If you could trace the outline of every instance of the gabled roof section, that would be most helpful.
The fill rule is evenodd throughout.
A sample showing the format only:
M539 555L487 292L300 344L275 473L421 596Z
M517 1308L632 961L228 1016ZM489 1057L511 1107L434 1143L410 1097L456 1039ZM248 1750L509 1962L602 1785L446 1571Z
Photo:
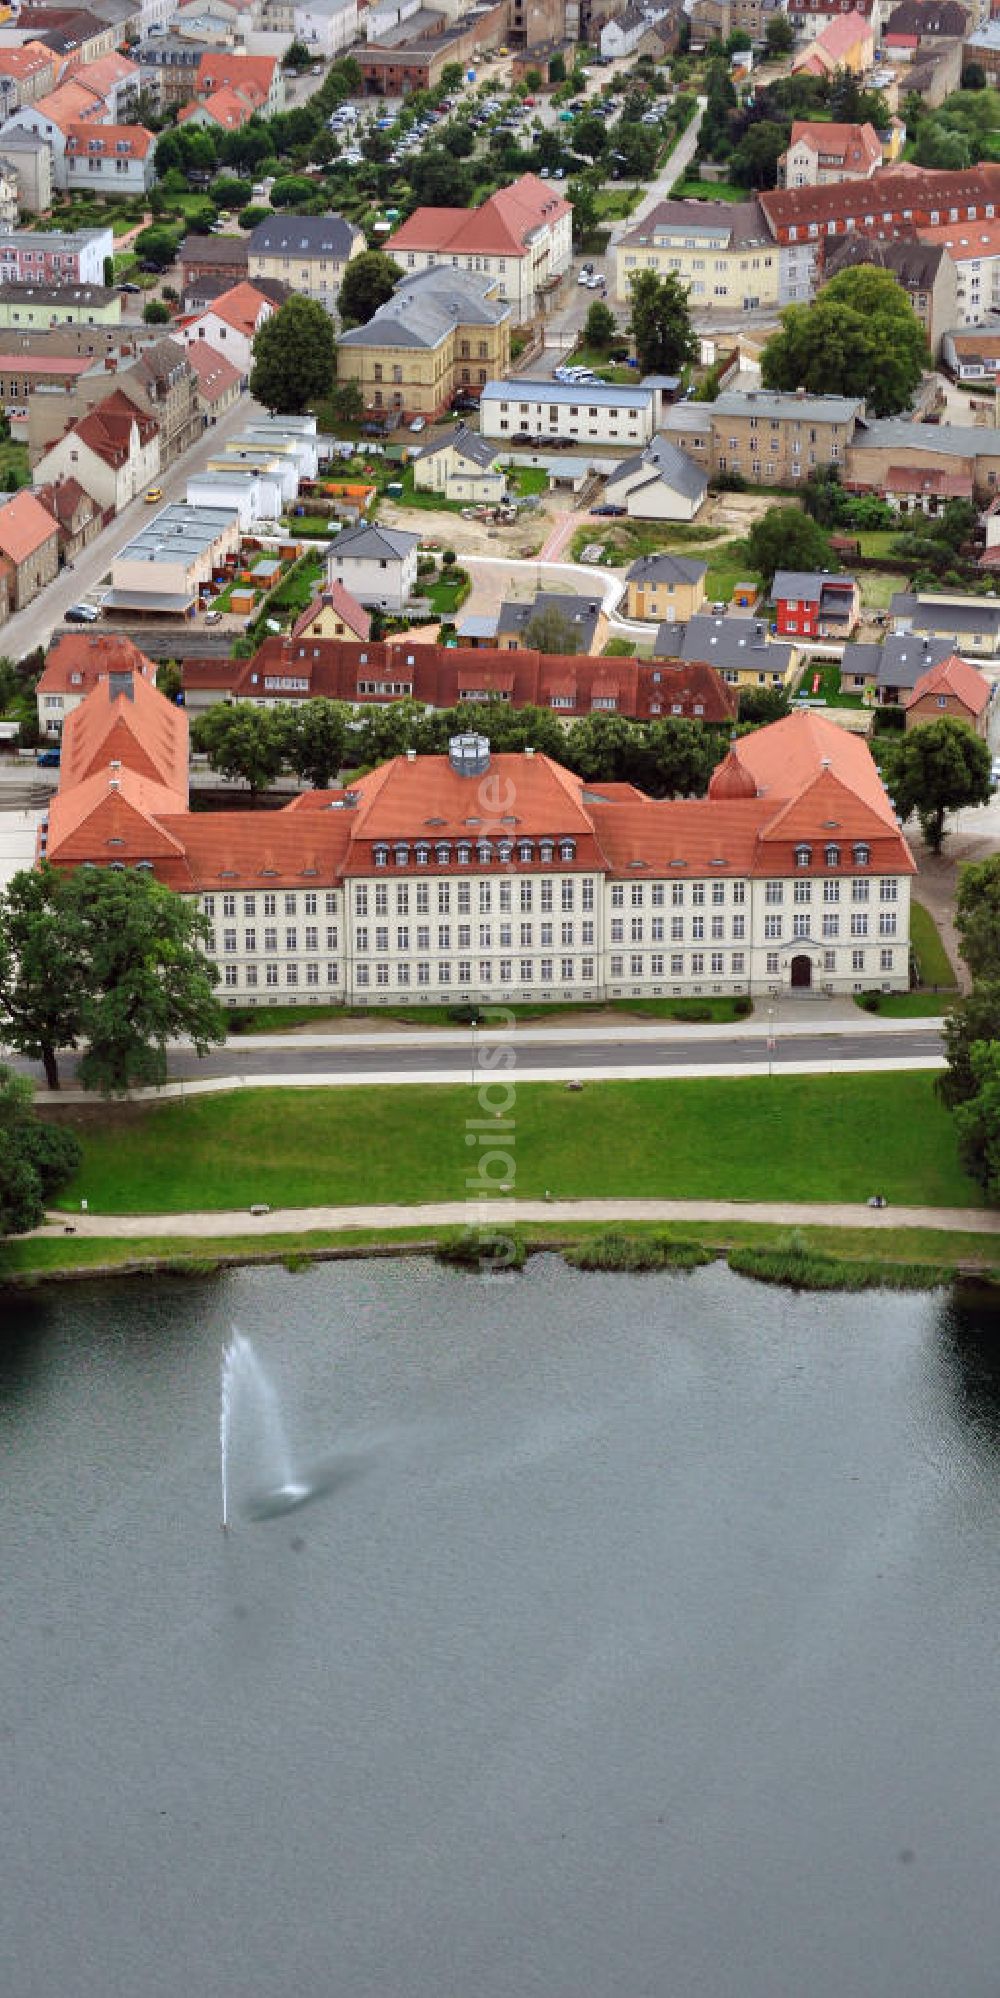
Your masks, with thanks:
M769 799L774 810L803 793L821 772L830 772L841 786L893 831L897 830L892 809L865 741L809 710L797 711L766 728L754 731L735 742L729 755L752 777L758 796ZM713 796L714 775L709 786L709 796Z
M313 599L293 626L290 635L293 640L308 632L312 624L325 608L330 608L360 640L367 640L371 626L370 614L340 581L331 584Z
M22 490L0 507L0 555L6 556L15 566L19 566L48 541L57 532L55 520L30 492Z
M90 861L106 865L116 861L135 865L139 860L183 859L183 844L159 822L162 815L177 812L177 793L124 767L111 769L107 764L80 782L59 789L50 802L46 857L53 862L66 864Z
M989 704L992 691L991 685L977 668L957 655L951 654L943 661L933 666L918 679L905 703L905 707L912 707L924 699L937 696L954 697L972 713L979 716Z
M419 207L391 236L384 247L391 256L397 249L444 251L452 254L471 253L527 256L536 233L572 212L570 203L547 182L530 172L492 196L477 209Z
M51 648L37 686L40 693L78 692L81 698L111 672L128 672L151 679L155 676L152 663L131 640L123 635L81 631L64 632Z
M273 310L272 302L249 281L244 281L217 297L207 311L242 333L251 336L256 332L263 312L264 319L269 317Z
M173 812L186 807L188 791L188 721L185 712L165 700L146 678L127 669L112 669L67 718L63 731L61 788L71 788L113 763L169 792Z

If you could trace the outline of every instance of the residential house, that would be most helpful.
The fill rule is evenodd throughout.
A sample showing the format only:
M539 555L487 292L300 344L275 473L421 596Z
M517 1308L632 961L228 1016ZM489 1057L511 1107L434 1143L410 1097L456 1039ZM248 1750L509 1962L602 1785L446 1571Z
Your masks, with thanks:
M335 310L345 269L352 258L367 248L366 238L360 227L333 213L321 216L273 215L261 222L250 234L248 250L248 276L256 284L260 279L279 280L294 292L318 300L331 315Z
M182 619L190 617L198 606L200 586L211 583L214 575L224 567L226 556L238 554L241 535L239 516L235 509L203 509L173 503L158 511L112 558L110 608L136 616L157 615Z
M538 617L559 618L568 639L571 632L576 643L553 647L572 655L576 653L596 655L601 653L608 636L608 619L601 597L538 590L533 600L525 602L502 601L498 611L496 645L502 651L517 650L524 644L533 649L530 628Z
M73 477L108 516L118 513L154 480L160 468L160 432L155 420L137 407L121 390L116 390L81 416L37 463L33 471L37 485L45 485Z
M654 644L654 657L704 662L715 667L727 685L739 688L773 687L791 690L795 685L799 670L797 647L791 643L769 642L767 628L760 620L738 616L723 616L701 613L693 616L683 628L667 621L659 626Z
M104 284L105 264L114 255L114 239L111 226L68 231L34 232L26 230L0 231L0 280L52 284ZM0 136L0 151L5 140Z
M117 289L103 286L36 285L12 282L0 282L0 329L21 329L45 332L63 324L117 326L121 318L121 294Z
M0 47L0 120L5 120L24 105L29 104L50 93L55 84L57 61L52 51L39 41L28 41L17 47Z
M87 63L70 59L62 74L83 85L102 99L111 123L128 126L133 123L141 89L140 65L116 49L112 54Z
M331 546L327 559L327 580L330 587L340 582L361 604L399 612L416 591L418 535L367 523L359 523L355 526L342 529Z
M882 644L852 642L844 646L841 667L841 684L844 689L871 697L883 705L901 705L928 668L949 657L953 648L949 641L904 632L888 635Z
M663 426L673 442L692 457L710 479L722 473L738 473L755 483L787 485L806 479L816 466L832 464L846 467L849 449L865 407L857 398L756 390L722 392L712 404L680 403L665 414Z
M239 131L261 112L261 102L258 95L226 86L180 107L177 124L192 124L219 133Z
M571 439L598 445L613 444L644 446L650 444L660 412L658 391L641 385L634 388L600 383L586 386L552 381L518 377L487 381L480 394L480 419L482 435L497 441L531 440L541 445L554 439Z
M37 485L33 488L35 497L53 517L58 529L60 566L69 565L96 536L106 523L100 506L75 478L67 478L57 485Z
M515 325L533 320L570 266L572 255L572 206L554 185L533 174L524 174L476 208L419 208L386 240L385 249L408 274L446 263L453 269L495 278L499 297L508 302Z
M18 10L18 31L48 47L57 57L70 57L77 54L86 62L113 53L118 37L116 24L104 21L88 9L58 8L45 5L21 5Z
M359 0L296 0L292 7L291 33L294 39L303 43L317 60L329 61L352 46L358 35Z
M778 160L778 186L797 187L835 184L847 179L870 179L882 164L882 145L872 124L828 123L794 120L788 147Z
M931 593L897 592L890 600L889 614L894 632L947 640L953 650L964 656L974 653L978 656L995 657L1000 653L1000 599L969 596L951 592Z
M43 736L58 738L68 717L101 682L107 683L111 674L131 673L155 685L155 666L127 636L89 631L75 631L62 633L50 646L36 690L38 724Z
M5 125L0 143L0 174L6 182L14 181L18 211L30 214L45 214L51 209L53 195L51 146L35 132L21 130L15 117L14 121ZM4 219L3 228L13 227L18 219L16 213L12 220ZM5 213L9 217L9 204Z
M913 47L919 47L928 40L955 39L961 42L967 38L973 25L972 9L959 4L959 0L900 0L889 15L882 36L881 45L884 56L891 61L908 61Z
M791 73L830 78L839 70L860 77L872 69L874 58L874 41L872 23L862 13L853 12L832 18L808 46L792 58Z
M44 839L48 859L59 869L106 861L110 843L123 866L145 866L204 915L221 995L230 1004L264 1001L426 1004L428 996L484 1003L707 994L908 987L909 886L915 865L866 744L824 718L802 711L739 739L713 775L705 798L654 801L627 784L596 788L543 754L492 755L485 737L454 738L446 756L399 756L343 789L303 793L278 812L192 813L187 809L188 718L140 678L125 671L98 685L67 720L59 787L49 807ZM493 794L517 797L517 827L470 825L487 781ZM425 901L436 923L418 921Z
M456 429L422 449L413 460L414 484L417 490L436 491L455 503L497 505L504 499L507 488L506 475L501 465L496 444L459 424Z
M239 368L204 341L194 341L186 347L187 358L194 376L195 403L204 425L214 425L225 411L232 406L242 392L242 378Z
M984 70L991 87L995 88L1000 78L1000 23L992 21L975 32L966 35L963 44L963 57L966 65L977 65Z
M420 270L403 282L366 324L343 333L338 338L338 380L358 382L366 410L391 413L396 422L417 416L434 419L447 410L457 392L483 395L485 384L509 368L511 307L500 294L498 278L445 268Z
M997 713L998 685L984 676L977 667L953 653L943 661L928 669L916 683L905 701L905 728L908 733L916 727L947 718L957 719L968 725L984 741L990 742L995 732Z
M858 623L860 612L860 586L852 576L779 571L774 576L770 594L775 607L777 631L780 637L847 640Z
M232 50L214 49L204 51L199 62L196 81L196 96L203 99L222 89L228 88L246 96L256 96L262 117L274 116L284 108L283 72L278 57L266 55L254 56Z
M33 132L50 147L52 184L59 193L68 189L67 146L70 133L83 123L98 127L109 120L102 98L82 85L69 80L47 95L20 109L12 122L20 132ZM0 149L5 142L5 133L0 129Z
M604 497L607 504L622 507L631 519L692 521L707 498L708 482L705 470L666 436L655 435L645 450L622 461L607 478Z
M59 565L59 539L57 525L52 516L26 488L0 505L0 572L6 580L8 611L13 614L25 608L57 574Z
M65 183L69 192L80 191L123 197L147 193L155 180L154 135L141 126L79 124L69 127L65 141Z
M741 203L665 199L619 237L615 251L616 297L625 303L631 298L631 278L649 269L660 275L675 274L702 311L753 310L778 303L779 255L756 197Z
M636 4L627 5L623 10L604 23L600 32L600 54L611 60L623 59L638 53L640 44L647 30L671 15L674 9L664 0L636 0Z
M177 333L187 347L202 341L224 355L239 371L244 381L249 376L253 355L253 341L258 330L273 315L273 303L248 281L240 283L216 299L211 307L194 319L178 322Z
M1000 309L1000 219L972 222L945 222L920 228L920 242L947 252L956 272L955 306L952 326L977 326L990 314Z
M961 328L945 334L941 350L942 364L956 381L966 384L984 383L995 387L1000 361L1000 324Z
M963 42L957 38L953 40L928 40L914 52L908 65L899 67L898 76L905 84L905 94L919 97L927 109L939 108L952 93L959 89L964 66Z
M899 512L936 512L950 498L958 497L988 502L1000 489L1000 431L986 425L923 424L897 418L868 419L856 429L847 454L844 483L854 491L882 493Z
M248 535L276 528L282 512L281 482L276 468L254 468L216 460L187 478L185 496L189 507L204 509L232 509L236 511L243 534Z
M301 614L291 631L291 640L313 639L356 640L364 642L368 639L371 626L371 616L343 584L333 583L316 596Z
M141 88L149 97L157 114L180 110L193 99L203 50L200 45L174 33L158 33L149 39L143 39L136 52L140 72Z
M226 277L232 287L247 278L249 261L248 239L245 234L234 236L220 234L204 236L187 235L180 246L179 257L184 292L200 278Z
M848 269L865 263L890 272L905 291L912 307L924 330L932 357L937 358L946 332L957 322L958 312L956 267L946 246L914 241L881 242L873 238L852 233L849 237L838 239L825 254L822 273L824 282Z
M626 574L625 615L631 619L651 619L658 623L686 623L701 610L705 600L706 563L696 559L661 553L638 558Z

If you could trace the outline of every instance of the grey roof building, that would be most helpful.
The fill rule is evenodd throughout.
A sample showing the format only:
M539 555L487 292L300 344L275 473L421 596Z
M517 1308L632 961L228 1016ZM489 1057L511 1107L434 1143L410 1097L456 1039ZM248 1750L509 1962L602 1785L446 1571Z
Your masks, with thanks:
M333 312L347 263L367 246L361 228L333 212L321 216L270 215L251 232L248 244L248 274L251 280L274 279L288 283L294 291L316 300Z
M786 643L768 643L766 624L756 619L740 617L697 615L684 626L667 623L658 626L653 657L679 658L687 662L702 661L714 666L731 682L749 671L757 673L759 685L782 684L793 658L793 647Z
M760 418L799 419L807 423L847 424L864 416L864 402L860 398L836 396L815 396L765 390L754 390L749 392L724 391L706 408L722 417L756 416Z
M607 497L611 503L625 502L629 513L638 518L692 517L707 496L708 480L705 470L666 436L655 435L643 452L624 460L607 479ZM680 500L679 507L672 504L672 500Z
M497 636L502 645L503 639L520 638L526 626L538 613L556 611L572 628L577 640L576 651L590 653L602 614L602 601L600 597L581 596L539 591L533 602L501 602L497 620Z
M927 635L902 632L888 636L882 645L870 643L848 643L844 648L841 667L842 681L850 687L873 683L882 701L897 702L902 694L911 690L923 673L941 663L953 653L955 647L948 641Z
M496 444L460 424L454 431L427 445L416 455L420 458L429 459L445 451L452 450L480 470L490 470L498 458L498 448Z
M707 563L691 558L680 557L667 553L660 553L638 558L628 571L626 580L631 583L660 582L692 586L703 578L707 570Z
M892 597L889 609L896 633L927 635L950 640L949 651L992 653L1000 652L1000 600L993 598L981 599L955 596L945 593L920 596L907 592L899 592Z
M431 350L436 347L459 325L497 325L510 317L511 304L491 295L497 285L495 279L436 265L412 275L380 306L367 324L340 334L339 347L387 347ZM503 384L505 393L510 394L510 384Z

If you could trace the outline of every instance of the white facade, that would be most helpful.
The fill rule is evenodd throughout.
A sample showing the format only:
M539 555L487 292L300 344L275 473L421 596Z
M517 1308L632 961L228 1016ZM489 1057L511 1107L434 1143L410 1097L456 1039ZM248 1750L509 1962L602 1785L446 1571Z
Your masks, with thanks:
M208 310L192 322L176 330L175 337L179 334L186 346L191 346L201 339L236 367L243 378L248 377L251 369L253 335ZM259 323L271 315L263 312Z
M152 186L156 178L153 150L152 146L145 155L99 155L91 154L63 155L64 187L70 192L82 192L121 197L145 194Z
M571 439L595 444L646 445L654 435L656 392L645 388L579 387L514 378L508 381L488 383L483 390L480 403L481 435L500 442L509 442L519 437Z
M159 429L155 427L146 445L142 444L138 423L132 426L130 454L126 462L114 465L87 444L76 429L69 430L37 462L33 471L34 485L57 483L69 477L74 477L103 511L119 512L157 477L161 462L161 439Z
M361 604L399 612L416 591L418 536L396 534L395 541L413 543L398 554L380 544L383 540L380 530L364 528L344 530L332 545L328 557L327 568L329 582L341 582ZM354 544L354 535L358 536L357 553Z
M235 509L239 516L242 532L251 532L261 521L274 521L280 518L283 507L281 480L277 472L228 469L214 469L211 465L203 471L187 478L186 503L193 507Z
M648 5L643 7L630 7L624 13L604 22L600 32L600 51L602 56L614 60L632 55L649 28L666 18L671 9L662 5Z
M789 989L792 957L809 959L812 986L840 993L877 987L908 989L909 876L853 874L834 881L747 878L623 881L560 867L557 846L551 864L513 865L500 876L474 868L462 879L429 866L420 879L387 879L376 871L324 889L215 893L198 898L211 924L222 999L231 1004L343 1002L371 1006L462 1002L502 1003L611 997L768 995Z
M293 10L293 37L302 42L320 59L330 59L351 46L358 36L358 0L342 0L342 4L323 5L321 0L310 0L310 4L296 5Z

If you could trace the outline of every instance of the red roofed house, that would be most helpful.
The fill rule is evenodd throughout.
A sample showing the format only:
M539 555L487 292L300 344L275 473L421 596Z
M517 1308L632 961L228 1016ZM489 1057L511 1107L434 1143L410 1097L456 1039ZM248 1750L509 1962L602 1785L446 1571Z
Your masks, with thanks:
M241 392L242 378L239 368L205 341L196 339L186 344L186 352L196 379L196 397L198 406L209 426L215 424L221 414L237 400Z
M80 630L64 632L50 648L36 691L39 729L48 737L60 737L66 719L99 684L108 680L111 673L131 672L155 685L155 666L138 648L131 639L123 635Z
M371 623L370 614L340 582L334 582L312 600L292 628L291 635L292 640L315 637L336 640L368 640Z
M69 80L48 94L39 98L19 111L17 121L19 129L33 132L50 145L52 158L52 183L58 191L65 192L68 184L66 158L66 148L69 132L80 123L104 124L108 119L108 113L102 98L82 84Z
M11 614L21 610L57 575L59 563L59 537L55 520L30 491L24 489L0 506L0 572L6 580L8 609Z
M792 74L809 74L829 77L840 69L861 77L872 67L874 58L874 38L872 22L859 13L851 12L831 19L807 48L792 59Z
M815 715L801 711L738 740L715 771L705 799L654 801L627 783L589 784L544 754L492 754L485 736L460 735L442 756L398 756L344 789L304 792L281 811L191 814L187 809L187 719L142 680L126 670L98 685L66 722L60 780L38 848L54 866L142 867L197 902L208 921L224 999L233 1004L275 1003L426 1004L429 997L499 1002L672 994L777 993L791 989L905 989L908 982L909 880L915 866L865 742Z
M790 188L833 184L848 179L869 179L882 163L882 146L877 134L870 124L821 123L804 120L794 120L788 147L778 160L778 185Z
M204 51L199 64L195 88L195 96L202 100L223 89L233 90L244 96L256 96L263 116L271 117L281 111L284 103L283 75L278 57L244 54L224 49L213 49Z
M59 534L60 565L73 561L78 553L100 532L106 520L98 502L71 476L58 484L35 484L34 495L55 519Z
M117 513L155 478L161 467L160 428L154 418L136 406L122 390L116 390L77 419L37 462L34 473L40 485L71 478L77 480L106 513Z
M16 110L50 93L54 85L58 58L46 45L36 41L29 41L19 47L0 49L0 116L7 118Z
M250 374L254 335L275 310L274 302L245 280L218 297L203 313L177 322L173 332L189 348L201 340L223 355L239 372L242 380Z
M905 726L906 730L949 716L965 722L984 740L989 741L997 706L997 684L987 679L977 668L957 655L952 655L930 669L917 681L905 702Z
M497 278L500 296L510 301L515 323L523 323L535 317L541 299L569 267L572 255L572 207L554 185L527 173L475 209L419 207L393 234L383 247L408 273L444 262L458 269L481 272Z
M68 58L63 74L98 94L104 102L110 119L116 123L128 124L137 105L141 88L141 75L139 65L117 50L87 63L75 56Z
M180 109L177 122L225 131L240 131L262 108L263 99L256 87L249 84L239 89L225 86L200 99L193 100Z
M155 181L154 136L143 126L105 124L98 127L88 124L73 124L67 131L65 143L65 184L69 192L83 190L115 196L145 194Z

